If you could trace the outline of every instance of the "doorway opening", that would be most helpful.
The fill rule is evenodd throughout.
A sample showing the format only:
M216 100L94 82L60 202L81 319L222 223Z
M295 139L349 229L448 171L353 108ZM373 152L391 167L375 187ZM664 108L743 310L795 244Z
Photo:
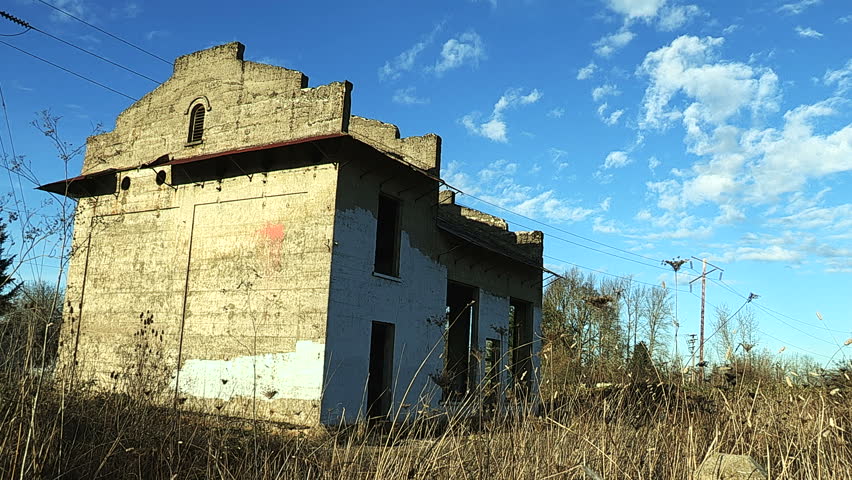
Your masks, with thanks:
M367 385L367 410L368 418L386 417L390 410L392 399L391 383L393 368L394 325L382 322L372 322L369 365L369 373Z
M472 359L472 353L478 344L477 333L477 310L476 306L477 288L453 282L448 282L447 289L447 330L445 360L446 383L443 389L443 400L459 400L470 392L476 381L476 373L478 365Z
M528 393L531 384L532 364L533 321L532 314L532 303L513 298L510 301L509 315L510 335L509 351L510 355L510 371L512 379L511 384L519 395Z

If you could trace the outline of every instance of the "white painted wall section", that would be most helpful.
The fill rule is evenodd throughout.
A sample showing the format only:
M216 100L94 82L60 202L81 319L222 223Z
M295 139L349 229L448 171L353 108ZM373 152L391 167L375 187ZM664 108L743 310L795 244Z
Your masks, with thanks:
M291 352L250 356L240 356L225 360L205 359L190 359L186 361L180 371L181 392L200 398L226 401L235 397L256 398L262 401L269 401L283 399L320 400L322 390L323 355L326 345L310 341L297 341L295 352ZM173 379L171 387L175 387Z

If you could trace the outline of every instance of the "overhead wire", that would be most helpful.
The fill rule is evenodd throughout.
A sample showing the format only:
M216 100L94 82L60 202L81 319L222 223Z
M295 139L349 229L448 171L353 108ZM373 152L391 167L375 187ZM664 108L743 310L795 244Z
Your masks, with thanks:
M34 54L1 40L0 43L1 43L20 52L32 57L84 80L105 89L134 101L138 101L138 99L120 91L112 88L104 84L68 69Z
M36 27L31 27L33 30L43 34L51 38L87 54L133 74L149 81L157 85L161 84L162 82L130 68L90 51L40 29Z
M59 12L84 24L104 34L129 46L163 62L169 65L173 64L172 62L153 53L143 48L94 25L62 9L43 0L37 0L41 3Z
M616 247L603 242L597 241L541 221L519 213L507 208L465 192L458 188L448 184L446 186L463 195L490 206L507 212L511 214L568 235L584 240L588 242L641 258L655 262L659 262L660 260ZM656 263L650 264L599 249L555 235L551 233L547 237L552 238L574 245L627 261L633 262L644 266L668 271L669 270ZM533 229L533 227L517 222L513 222L521 227Z

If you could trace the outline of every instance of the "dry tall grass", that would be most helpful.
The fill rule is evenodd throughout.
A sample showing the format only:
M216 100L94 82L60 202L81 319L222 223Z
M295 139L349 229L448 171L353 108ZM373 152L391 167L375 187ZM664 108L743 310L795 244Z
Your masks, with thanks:
M143 396L98 393L81 386L71 390L32 375L7 375L0 383L0 478L124 478L157 479L213 478L228 479L325 479L398 478L411 479L470 478L507 479L584 478L584 467L593 469L606 479L687 479L706 455L714 451L749 454L767 467L772 479L852 479L852 405L848 400L850 388L746 384L729 387L681 387L659 384L616 386L598 389L572 387L553 393L535 415L508 408L484 417L435 415L404 424L374 423L327 429L297 430L284 426L158 407Z

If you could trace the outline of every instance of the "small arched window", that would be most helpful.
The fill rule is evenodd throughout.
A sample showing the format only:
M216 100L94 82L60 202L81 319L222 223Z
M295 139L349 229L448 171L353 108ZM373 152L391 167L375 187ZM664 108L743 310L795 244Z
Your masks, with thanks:
M191 109L190 120L187 142L190 143L194 143L201 142L203 137L205 110L204 105L198 104Z

